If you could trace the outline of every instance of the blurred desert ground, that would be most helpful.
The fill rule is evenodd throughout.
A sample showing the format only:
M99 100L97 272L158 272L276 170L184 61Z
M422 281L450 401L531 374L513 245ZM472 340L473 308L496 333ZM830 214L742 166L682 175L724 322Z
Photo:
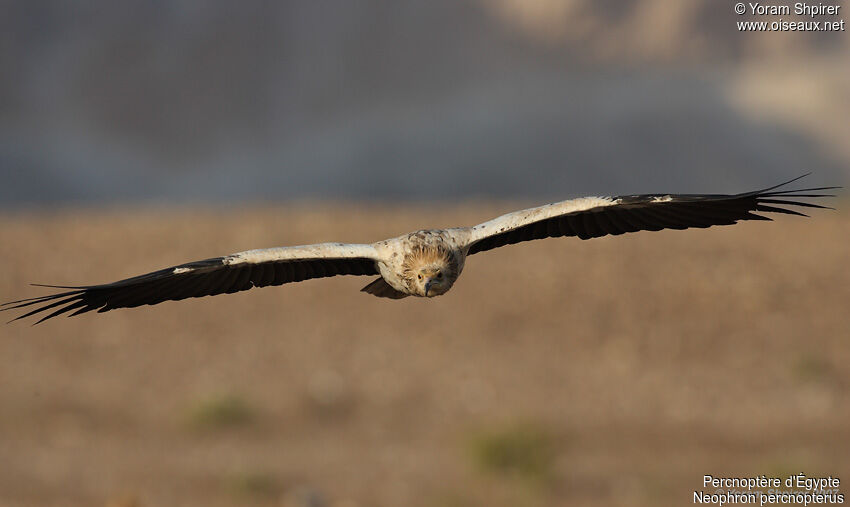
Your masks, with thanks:
M30 325L24 322L0 326L0 506L60 505L513 506L690 505L703 474L780 475L795 473L848 477L849 204L845 197L831 202L839 211L703 231L649 233L588 241L552 239L475 255L454 290L438 300L383 301L357 292L368 279L342 278ZM770 185L813 170L807 185L847 184L850 159L850 36L841 33L738 33L731 4L714 0L432 0L425 2L33 1L0 2L0 302L46 292L26 284L106 282L182 262L253 248L324 241L373 241L419 228L473 224L514 208L583 195L665 192L735 192Z
M450 294L431 300L386 301L357 292L369 278L345 277L52 321L33 327L22 321L1 327L0 447L3 456L0 495L2 505L246 505L417 506L680 505L691 502L704 474L849 476L850 320L846 317L850 293L850 215L844 210L706 230L645 233L585 241L566 239L532 242L473 256ZM0 271L0 300L43 294L28 281L66 283L107 281L192 259L254 247L315 242L375 240L421 227L472 224L524 203L477 204L442 208L323 205L227 210L72 211L0 218L0 255L13 268Z

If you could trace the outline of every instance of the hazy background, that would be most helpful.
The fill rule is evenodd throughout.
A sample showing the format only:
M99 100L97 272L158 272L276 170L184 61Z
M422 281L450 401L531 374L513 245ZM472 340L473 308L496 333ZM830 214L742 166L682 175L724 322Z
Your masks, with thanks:
M704 475L784 477L793 473L850 478L850 269L850 203L840 197L826 202L839 209L732 227L532 242L475 255L451 293L433 300L384 301L356 292L372 279L342 277L230 295L54 320L32 328L23 322L0 326L0 506L83 506L260 505L296 507L691 505ZM846 184L850 173L850 43L847 33L738 33L731 1L494 0L241 2L172 0L108 2L0 1L0 302L44 294L30 282L77 284L107 282L184 262L253 248L330 241L370 242L419 228L474 224L520 206L581 195L650 192L732 192L764 187L813 170L805 184Z
M731 3L714 1L466 0L415 2L245 2L177 0L162 2L4 2L0 11L2 77L0 81L0 203L5 208L59 204L285 201L290 199L419 200L502 197L560 198L581 193L608 194L655 191L734 191L814 170L817 183L847 176L850 103L850 42L847 33L739 33Z

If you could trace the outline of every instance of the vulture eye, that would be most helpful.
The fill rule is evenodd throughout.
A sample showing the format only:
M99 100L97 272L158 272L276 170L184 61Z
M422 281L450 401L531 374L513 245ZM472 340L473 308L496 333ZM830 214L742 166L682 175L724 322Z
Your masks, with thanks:
M418 276L419 281L420 280L422 279L422 275L420 273Z
M440 271L437 275L438 280L439 279L442 279L442 274Z

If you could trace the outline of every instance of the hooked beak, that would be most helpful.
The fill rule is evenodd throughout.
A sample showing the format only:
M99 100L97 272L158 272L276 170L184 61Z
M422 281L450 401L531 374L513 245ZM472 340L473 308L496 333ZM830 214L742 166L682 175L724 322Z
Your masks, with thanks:
M425 292L424 290L426 298L427 297L433 281L430 279L428 279L424 286Z

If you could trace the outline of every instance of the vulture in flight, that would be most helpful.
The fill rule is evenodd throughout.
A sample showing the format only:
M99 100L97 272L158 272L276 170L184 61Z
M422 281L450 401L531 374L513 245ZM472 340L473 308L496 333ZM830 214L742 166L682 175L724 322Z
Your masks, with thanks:
M772 220L760 213L779 213L807 216L791 207L828 208L805 200L833 196L820 192L840 187L827 187L779 190L802 176L771 188L736 194L657 194L578 198L509 213L472 227L422 230L369 244L328 243L253 250L191 262L106 284L77 286L45 286L63 290L57 293L5 303L2 310L27 309L16 320L46 312L36 323L70 312L70 317L94 310L99 312L161 303L165 301L230 293L263 287L339 275L363 275L378 276L361 291L380 297L398 299L409 296L434 297L449 291L461 273L468 256L518 242L554 237L575 236L583 240L609 235L667 229L705 228L717 225L731 225L743 220Z

